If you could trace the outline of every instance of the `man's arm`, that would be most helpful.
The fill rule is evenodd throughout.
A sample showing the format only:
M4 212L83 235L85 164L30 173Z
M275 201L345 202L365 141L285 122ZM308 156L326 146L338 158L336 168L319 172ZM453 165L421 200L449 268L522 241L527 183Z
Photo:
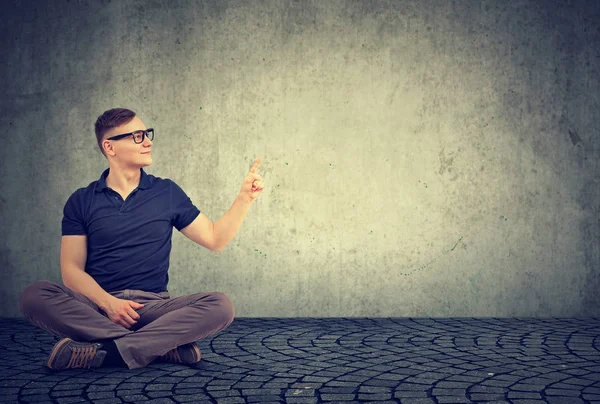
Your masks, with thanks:
M247 201L242 198L238 197L234 202L231 208L223 217L213 224L203 213L200 213L193 222L180 231L191 240L204 247L212 251L218 252L222 251L235 235L244 219L249 208L252 202Z
M201 214L189 225L180 231L186 236L201 245L218 252L222 251L235 235L242 223L252 203L264 188L264 182L261 176L255 173L255 172L263 158L258 158L252 167L249 173L243 182L240 192L229 211L220 219L213 224L204 216Z
M179 231L188 238L198 244L212 251L217 251L214 240L214 225L208 218L208 217L201 212L189 225Z
M213 231L215 243L217 247L217 251L222 251L225 247L233 238L239 229L253 201L249 201L238 195L230 209L223 217L215 222Z
M109 301L113 296L106 292L89 274L85 272L85 266L87 258L87 236L83 235L70 235L66 236L62 236L61 244L60 261L61 273L64 285L70 289L86 296L104 311Z

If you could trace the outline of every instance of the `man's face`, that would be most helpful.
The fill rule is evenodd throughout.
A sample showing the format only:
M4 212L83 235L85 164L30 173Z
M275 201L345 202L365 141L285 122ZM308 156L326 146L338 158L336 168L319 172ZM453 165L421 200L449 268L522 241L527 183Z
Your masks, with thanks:
M112 129L104 135L103 144L106 154L123 161L137 163L143 166L152 164L151 150L152 142L146 135L143 142L138 144L135 143L132 136L125 137L117 140L105 140L108 138L118 135L133 132L137 130L144 130L148 129L136 115L130 122L121 126Z

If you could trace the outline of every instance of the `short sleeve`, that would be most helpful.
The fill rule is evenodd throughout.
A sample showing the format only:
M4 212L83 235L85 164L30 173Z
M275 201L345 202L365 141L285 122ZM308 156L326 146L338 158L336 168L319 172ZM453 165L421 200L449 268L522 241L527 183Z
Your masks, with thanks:
M179 231L188 226L200 214L200 210L195 206L187 195L176 183L171 180L169 180L171 184L171 199L172 225Z
M63 211L62 228L62 235L86 235L86 227L83 219L81 197L80 199L77 191L70 196L65 204Z

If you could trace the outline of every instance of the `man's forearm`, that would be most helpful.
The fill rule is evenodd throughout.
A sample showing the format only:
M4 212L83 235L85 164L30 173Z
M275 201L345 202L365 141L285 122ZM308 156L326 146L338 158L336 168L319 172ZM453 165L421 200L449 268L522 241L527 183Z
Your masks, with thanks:
M238 196L230 209L225 215L213 224L213 233L215 244L217 251L223 250L228 243L232 240L242 223L253 201L248 201Z
M113 296L106 292L96 281L96 280L83 270L76 268L64 268L62 271L63 284L70 289L84 295L94 302L100 309L104 310L108 302Z

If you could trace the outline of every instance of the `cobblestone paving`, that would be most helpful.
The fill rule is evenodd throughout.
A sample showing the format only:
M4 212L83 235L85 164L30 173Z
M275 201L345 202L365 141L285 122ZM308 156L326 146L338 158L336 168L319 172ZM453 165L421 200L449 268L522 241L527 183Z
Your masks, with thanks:
M365 402L422 404L429 403L600 403L600 318L573 319L423 318L238 318L222 332L197 342L202 354L202 361L192 366L153 362L145 368L133 369L106 366L89 370L51 371L45 365L50 350L59 339L19 318L0 320L0 403L169 403L319 403Z

